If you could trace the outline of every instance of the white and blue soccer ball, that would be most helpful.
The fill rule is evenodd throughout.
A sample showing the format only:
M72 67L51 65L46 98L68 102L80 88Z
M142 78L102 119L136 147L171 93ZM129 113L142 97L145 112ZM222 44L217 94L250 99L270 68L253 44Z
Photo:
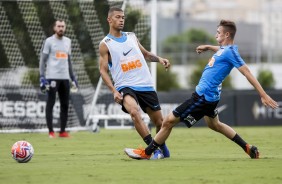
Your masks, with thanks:
M32 145L29 142L25 141L18 141L12 146L11 151L11 152L13 159L20 163L25 163L29 162L32 158L34 154L34 150Z

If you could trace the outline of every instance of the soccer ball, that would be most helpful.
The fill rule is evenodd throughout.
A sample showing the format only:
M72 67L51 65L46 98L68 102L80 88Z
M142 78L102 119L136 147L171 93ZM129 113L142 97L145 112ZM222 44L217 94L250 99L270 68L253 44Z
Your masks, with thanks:
M28 142L26 141L17 141L12 147L11 152L12 156L17 162L22 163L26 163L30 161L33 156L34 152L33 146Z

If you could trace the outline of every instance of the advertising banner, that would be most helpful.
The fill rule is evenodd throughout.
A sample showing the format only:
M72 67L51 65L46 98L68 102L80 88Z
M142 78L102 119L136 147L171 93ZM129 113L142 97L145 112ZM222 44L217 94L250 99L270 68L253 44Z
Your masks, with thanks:
M236 107L236 118L235 116L236 125L241 126L265 126L276 125L274 126L282 125L282 93L280 92L270 92L268 93L273 99L277 101L280 106L276 109L267 108L263 105L262 105L260 97L258 96L256 92L252 92L254 93L237 93L236 96L236 103L235 101Z
M279 103L280 107L276 109L267 108L262 105L260 98L256 91L226 91L222 93L221 99L217 107L220 121L231 126L275 126L282 125L282 91L271 91L267 93ZM38 93L36 98L27 98L17 91L14 91L9 93L5 92L5 98L1 98L0 103L0 129L37 129L46 128L45 112L46 104L46 95ZM85 104L83 97L79 94L72 94L70 98L70 103L68 123L68 127L72 127L85 126L86 118L89 112L89 105ZM172 91L168 92L160 92L158 93L162 110L162 114L165 116L169 114L175 108L190 97L193 91ZM113 102L113 98L111 94L108 94L98 99L95 109L96 113L105 115L123 114L125 113L121 110L121 106ZM53 123L55 128L60 126L60 105L57 99L53 111ZM196 124L193 126L207 126L202 119ZM185 123L180 123L176 126L185 126ZM110 99L107 103L103 98Z

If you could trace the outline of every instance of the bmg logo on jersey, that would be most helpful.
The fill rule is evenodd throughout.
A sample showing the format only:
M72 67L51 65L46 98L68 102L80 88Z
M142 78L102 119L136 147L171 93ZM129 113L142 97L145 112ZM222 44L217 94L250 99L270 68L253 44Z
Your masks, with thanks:
M67 53L61 51L57 51L56 54L56 58L59 59L67 59L68 57Z
M211 67L213 67L215 60L215 58L213 57L211 58L210 59L208 65Z
M121 67L123 72L127 72L131 70L133 70L137 68L141 68L142 66L142 64L140 60L138 58L137 60L125 62L121 63Z

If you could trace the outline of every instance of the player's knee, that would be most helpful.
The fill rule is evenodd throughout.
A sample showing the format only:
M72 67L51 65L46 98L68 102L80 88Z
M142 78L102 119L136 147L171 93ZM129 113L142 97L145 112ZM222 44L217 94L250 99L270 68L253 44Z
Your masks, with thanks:
M134 122L135 122L140 119L141 119L141 115L139 111L137 110L139 109L133 109L129 112L131 117Z
M172 128L174 125L172 121L171 121L167 118L166 117L162 123L162 126L160 126L164 129L172 129Z
M180 119L175 117L173 114L174 113L170 113L169 115L165 117L162 123L162 129L164 129L171 130L176 124L180 122Z
M215 124L209 123L208 126L210 129L215 130L216 128Z
M161 128L163 122L163 118L158 118L160 119L157 119L153 121L155 125L157 128Z
M221 124L219 121L218 123L214 123L210 124L212 123L208 124L208 126L209 128L217 132L219 132L221 128Z

